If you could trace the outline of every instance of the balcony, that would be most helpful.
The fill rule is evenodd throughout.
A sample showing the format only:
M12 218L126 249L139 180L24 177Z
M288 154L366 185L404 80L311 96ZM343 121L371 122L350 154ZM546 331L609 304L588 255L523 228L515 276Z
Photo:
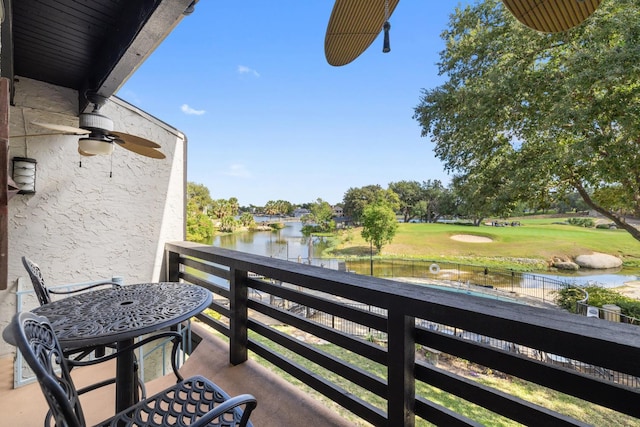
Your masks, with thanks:
M575 315L555 310L433 289L185 242L166 244L165 274L166 280L191 282L207 288L215 295L211 310L199 315L200 325L193 328L202 341L182 368L187 374L200 373L211 378L232 394L249 391L258 397L259 406L252 418L256 426L285 425L342 425L415 426L430 423L447 426L488 424L487 418L506 426L512 421L527 425L586 425L570 415L515 396L441 366L423 355L459 360L576 397L584 407L594 405L624 414L629 423L637 423L640 416L638 397L640 370L640 329L636 326ZM459 414L438 398L446 395L447 399L467 403L473 410ZM164 377L150 382L148 389L162 388L170 378ZM302 391L281 380L281 375L307 390ZM271 365L277 373L264 369L263 364ZM0 399L2 409L11 399ZM37 424L43 419L30 412Z

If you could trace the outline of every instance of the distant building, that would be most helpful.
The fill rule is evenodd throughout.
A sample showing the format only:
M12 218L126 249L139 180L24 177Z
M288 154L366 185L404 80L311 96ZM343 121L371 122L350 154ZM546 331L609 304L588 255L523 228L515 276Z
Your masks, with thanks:
M343 208L340 206L332 206L334 217L343 217Z

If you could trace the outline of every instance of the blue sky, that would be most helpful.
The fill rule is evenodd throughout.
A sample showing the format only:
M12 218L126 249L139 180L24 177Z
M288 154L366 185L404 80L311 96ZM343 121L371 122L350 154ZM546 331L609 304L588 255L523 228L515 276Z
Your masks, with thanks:
M439 179L448 185L450 179L433 153L433 142L420 136L421 128L412 117L423 88L433 88L444 81L437 74L437 62L444 43L439 37L458 1L401 1L391 18L391 53L382 54L382 35L354 62L340 67L329 66L324 55L324 36L333 5L331 0L299 0L223 2L211 0L201 0L192 15L186 17L118 92L118 96L184 132L188 139L187 180L206 185L214 199L236 197L243 206L264 204L269 200L285 200L295 203L310 202L320 198L334 204L340 202L348 188L377 184L385 188L391 181Z

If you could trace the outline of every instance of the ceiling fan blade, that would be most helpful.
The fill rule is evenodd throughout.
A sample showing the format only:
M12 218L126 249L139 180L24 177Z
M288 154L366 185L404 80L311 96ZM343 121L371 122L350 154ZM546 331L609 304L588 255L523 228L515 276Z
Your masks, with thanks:
M54 136L71 136L76 135L78 134L73 134L57 132L55 133L38 133L32 134L14 135L10 135L9 138L27 138L33 137Z
M564 32L580 24L588 18L599 6L602 0L588 0L577 2L569 0L503 0L504 5L521 23L528 27L541 32L550 33Z
M156 159L163 159L167 157L163 153L156 149L151 147L147 147L131 143L131 142L116 138L113 142L117 144L121 147L138 154L148 157Z
M84 129L78 128L71 126L57 124L40 122L37 121L33 121L30 123L47 129L54 130L68 134L77 135L83 135L88 134L91 132Z
M329 65L340 66L350 63L366 50L381 32L385 19L385 0L363 0L359 1L345 0L336 0L329 21L325 37L325 56ZM388 17L392 14L400 0L388 0Z
M160 148L160 145L144 138L122 132L111 131L109 134L126 143L140 146L150 148Z

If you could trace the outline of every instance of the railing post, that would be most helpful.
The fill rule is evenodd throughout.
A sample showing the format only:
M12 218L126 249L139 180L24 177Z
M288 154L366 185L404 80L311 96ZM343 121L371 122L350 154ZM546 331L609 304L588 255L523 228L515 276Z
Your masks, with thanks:
M514 286L515 276L515 272L513 271L511 271L511 292L514 292Z
M415 317L405 316L401 307L394 307L388 311L388 418L388 426L394 426L415 427L415 378L414 374L415 354Z
M180 254L176 252L165 250L165 267L164 276L166 281L171 282L179 282L180 266Z
M247 345L248 341L248 309L247 305L248 299L248 272L231 267L230 272L230 282L229 286L230 294L230 337L230 363L236 365L245 362L248 357Z

